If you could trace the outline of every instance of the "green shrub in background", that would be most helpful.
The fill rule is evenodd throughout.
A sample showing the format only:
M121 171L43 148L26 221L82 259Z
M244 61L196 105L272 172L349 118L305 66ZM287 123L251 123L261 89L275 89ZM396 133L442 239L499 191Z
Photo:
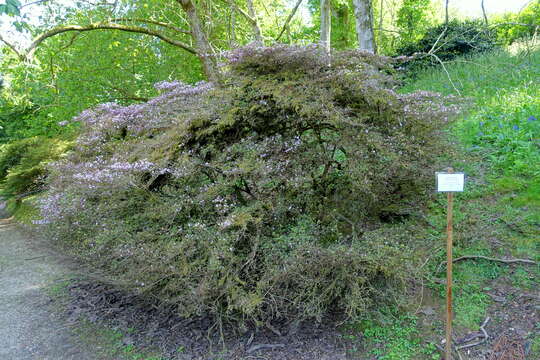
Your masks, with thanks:
M35 192L41 190L47 173L46 166L50 161L58 160L62 155L66 153L70 146L69 142L61 140L38 137L24 139L15 141L9 144L3 145L0 151L0 194L7 198Z
M483 21L475 20L473 21L469 20L465 21L453 20L446 25L442 24L429 28L423 38L416 42L410 43L398 49L396 54L410 56L420 52L414 59L405 63L404 66L409 72L414 72L423 67L440 64L438 59L432 56L422 55L422 53L429 53L430 51L442 61L449 61L463 55L483 52L494 49L497 45L496 34L493 29L486 26Z

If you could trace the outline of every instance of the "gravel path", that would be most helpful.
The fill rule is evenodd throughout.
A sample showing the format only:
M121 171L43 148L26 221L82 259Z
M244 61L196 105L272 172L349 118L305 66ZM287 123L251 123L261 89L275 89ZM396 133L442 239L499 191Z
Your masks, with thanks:
M49 360L71 359L84 360L96 359L92 352L84 349L77 340L77 336L72 334L70 325L59 315L46 291L56 282L69 275L69 270L55 256L44 249L40 249L27 235L20 231L14 223L7 219L2 219L0 223L0 360L25 360L30 359Z

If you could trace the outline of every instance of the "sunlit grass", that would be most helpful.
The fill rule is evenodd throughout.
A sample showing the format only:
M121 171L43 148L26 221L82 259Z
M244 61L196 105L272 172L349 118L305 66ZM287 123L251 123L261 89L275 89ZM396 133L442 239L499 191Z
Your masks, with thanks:
M446 64L447 73L442 69L427 69L420 73L415 81L406 85L401 91L407 92L420 89L440 92L444 94L459 94L470 99L471 106L453 128L452 135L461 143L466 151L479 153L482 157L482 161L490 165L493 169L488 175L493 185L492 191L512 194L506 199L516 206L527 206L536 212L540 211L540 126L540 43L523 42L514 45L510 48L454 61Z

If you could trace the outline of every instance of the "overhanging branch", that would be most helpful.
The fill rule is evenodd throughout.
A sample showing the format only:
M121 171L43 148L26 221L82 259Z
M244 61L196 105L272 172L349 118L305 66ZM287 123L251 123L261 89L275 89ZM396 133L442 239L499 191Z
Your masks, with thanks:
M21 60L25 58L24 54L19 51L15 46L16 45L12 44L6 40L0 35L0 41L2 42L12 50Z
M82 26L78 25L69 25L56 27L36 37L28 48L25 53L16 52L20 54L19 56L25 59L31 59L33 56L38 46L47 39L56 35L72 31L81 32L100 30L115 30L127 32L144 34L158 38L163 41L172 45L183 49L193 54L197 55L197 51L183 42L176 40L165 35L158 31L138 26L127 25L112 23L96 23ZM15 51L15 49L11 45L10 47Z
M120 22L142 23L151 24L163 27L183 34L192 35L191 31L185 30L175 26L168 23L158 21L154 20L138 18L116 18L118 19L113 19L111 20L113 23Z

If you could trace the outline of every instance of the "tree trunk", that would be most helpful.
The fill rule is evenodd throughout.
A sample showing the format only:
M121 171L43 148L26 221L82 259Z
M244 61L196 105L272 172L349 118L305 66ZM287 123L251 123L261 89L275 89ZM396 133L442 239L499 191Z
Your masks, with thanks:
M230 18L230 22L229 41L229 47L232 49L236 48L236 11L233 9L231 9Z
M445 26L448 26L449 18L449 0L445 0Z
M380 46L383 42L383 23L384 19L383 15L384 15L383 11L384 7L384 0L380 0L380 5L379 22L378 26L379 34L379 44Z
M484 0L481 0L481 6L483 14L484 20L486 25L488 25L488 20L484 4Z
M320 35L320 43L325 50L328 55L330 53L331 43L331 9L330 0L321 0L320 5L321 16Z
M373 29L373 24L372 11L371 0L353 0L354 11L356 19L356 30L358 42L358 48L364 50L374 53L376 52L376 47Z
M204 72L208 80L217 84L220 82L221 78L213 50L208 40L196 9L192 1L193 0L177 0L181 5L187 16L195 43L197 54L202 63Z
M263 42L263 38L261 32L260 26L259 26L256 13L253 5L253 1L251 0L247 0L248 13L254 21L252 24L252 29L255 37L255 41L261 44L262 46Z

